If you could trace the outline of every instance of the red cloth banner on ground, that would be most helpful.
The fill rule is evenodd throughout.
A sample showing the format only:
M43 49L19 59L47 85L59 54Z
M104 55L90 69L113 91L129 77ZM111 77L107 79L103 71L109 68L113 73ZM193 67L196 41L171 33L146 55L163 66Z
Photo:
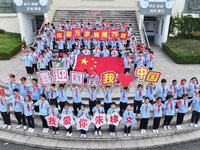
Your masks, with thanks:
M83 29L83 38L86 39L91 39L91 29Z
M117 30L110 30L110 38L113 39L118 39L119 33L119 31Z
M120 40L127 40L128 32L122 32L121 30L119 37Z
M65 38L68 39L72 39L73 38L73 34L71 33L73 33L71 29L66 29L65 32Z
M120 75L120 73L124 73L124 63L123 58L115 57L95 57L91 56L77 55L75 62L74 68L76 71L80 71L82 72L85 68L88 72L90 76L92 74L95 69L96 71L98 76L100 77L100 76L103 72L110 71L118 72Z
M93 30L93 39L96 40L102 39L101 38L101 30Z
M82 36L81 32L81 28L74 28L73 31L73 37L76 38L81 38Z
M102 39L108 39L109 37L109 30L101 30L101 36L100 34L101 38Z
M84 77L84 76L83 72L81 72L71 71L70 74L70 83L72 84L83 85Z
M67 83L68 81L68 70L65 68L58 68L60 69L55 69L53 70L54 82L57 83Z
M63 39L64 38L64 34L63 31L57 31L55 32L56 38L57 39Z

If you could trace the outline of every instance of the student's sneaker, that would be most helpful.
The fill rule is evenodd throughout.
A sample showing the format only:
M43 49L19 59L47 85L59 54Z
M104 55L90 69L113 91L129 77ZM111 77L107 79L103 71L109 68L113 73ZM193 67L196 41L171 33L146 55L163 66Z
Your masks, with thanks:
M24 130L28 129L27 128L27 126L24 126Z
M99 133L100 137L102 134L100 130Z
M195 129L197 126L197 124L194 124Z
M112 136L112 133L110 131L109 135Z
M19 125L15 128L18 129L23 126L21 125Z
M171 128L168 124L167 128L170 130Z
M68 133L67 131L66 136L69 136L69 132Z
M167 126L162 127L165 129L163 130L167 130Z
M57 136L59 133L59 131L56 131Z
M28 76L28 81L30 78L30 76Z
M9 125L5 124L3 125L3 129L4 129Z
M141 134L145 133L144 132L143 128L142 130L141 128Z
M124 136L127 136L126 132L125 134L124 132Z
M8 125L8 129L10 130L11 129L11 125Z
M73 136L72 135L72 133L69 133L69 137Z
M32 128L30 128L29 127L28 132L31 132Z
M193 123L190 123L190 126L193 127Z
M153 129L153 133L155 134L156 132L157 131Z
M97 136L98 135L96 130L95 132L95 136Z
M146 134L146 130L145 129L143 130L144 134Z
M115 133L113 133L112 136L115 136Z
M179 130L180 129L178 124L177 126L176 124L176 129Z
M86 134L83 134L83 137L86 138Z
M159 133L158 129L157 131L156 129L156 133Z
M136 114L138 115L139 118L140 116L140 114Z
M43 128L42 134L43 133L45 133L46 129L47 128Z
M83 134L81 134L80 136L82 139L83 135Z
M180 126L179 124L179 129L182 130L181 124Z
M52 134L55 134L55 131L52 131Z
M34 132L34 128L32 128L30 132L33 133Z
M128 136L131 136L129 133Z
M48 133L49 129L50 128L46 128L45 131L45 133Z

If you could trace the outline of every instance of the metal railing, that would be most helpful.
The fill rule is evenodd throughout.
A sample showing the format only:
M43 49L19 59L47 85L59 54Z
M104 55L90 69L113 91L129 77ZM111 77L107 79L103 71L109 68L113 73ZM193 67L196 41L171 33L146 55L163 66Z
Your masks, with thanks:
M144 35L144 38L146 42L145 42L149 49L150 48L151 50L151 47L149 43L149 42L146 31L145 26L143 21L142 26L143 31Z

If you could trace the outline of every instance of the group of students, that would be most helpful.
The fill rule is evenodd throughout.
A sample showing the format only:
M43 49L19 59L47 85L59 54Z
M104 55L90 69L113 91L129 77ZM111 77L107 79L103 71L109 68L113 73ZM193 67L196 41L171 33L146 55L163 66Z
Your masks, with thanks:
M31 79L32 83L27 86L25 77L20 78L21 83L17 83L13 74L9 74L9 81L5 82L0 80L4 84L8 85L10 97L5 96L4 88L0 90L0 109L4 122L3 128L11 129L9 101L12 101L13 110L18 123L17 129L24 125L25 130L27 125L26 118L29 126L29 132L34 132L34 114L39 112L43 127L43 132L47 134L49 128L45 119L46 115L52 114L57 117L59 116L58 103L59 102L61 114L72 114L76 117L80 117L84 114L88 118L90 113L92 119L95 112L109 114L116 112L121 116L138 115L140 118L140 128L142 134L146 134L146 130L148 125L148 120L151 116L151 111L153 111L153 132L158 134L158 129L160 125L160 120L163 115L165 117L163 126L165 130L170 129L170 124L172 119L175 114L175 109L178 112L176 125L177 131L182 129L181 125L185 115L188 111L191 104L192 116L190 126L198 127L197 126L200 114L200 91L197 93L198 85L198 81L196 77L191 78L189 84L186 86L186 79L182 79L180 85L177 85L177 81L173 80L170 86L166 86L166 79L161 79L161 85L156 88L156 84L149 83L144 87L144 81L140 85L138 79L135 88L135 96L133 104L133 108L128 102L128 100L131 84L125 88L120 85L120 93L121 95L119 100L120 112L116 107L116 103L112 101L112 92L115 86L102 86L104 98L104 107L101 106L101 101L96 97L99 93L99 88L93 87L90 88L86 86L89 94L89 114L84 105L82 102L81 94L85 85L83 85L80 89L78 84L73 87L70 83L62 84L58 85L54 83L48 86L38 85L37 79ZM72 101L73 111L69 108L69 104L66 91L68 86L68 84L72 93ZM115 125L109 125L110 137L115 135ZM124 136L130 136L131 127L125 127L124 132ZM95 128L95 135L102 135L101 128ZM72 126L67 131L66 136L72 136ZM59 134L59 128L53 127L53 133ZM86 131L81 130L81 137L86 137ZM146 88L146 92L143 105L142 103L145 87ZM155 105L153 102L154 98L156 101ZM155 90L157 95L154 97Z

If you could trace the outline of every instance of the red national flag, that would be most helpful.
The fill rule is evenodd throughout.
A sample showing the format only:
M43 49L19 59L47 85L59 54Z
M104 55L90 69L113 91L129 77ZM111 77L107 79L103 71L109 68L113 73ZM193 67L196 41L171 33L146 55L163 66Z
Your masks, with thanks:
M117 30L110 30L110 38L113 39L118 39L119 31Z
M96 40L102 39L101 38L101 30L93 30L93 39Z
M125 32L121 31L119 36L120 40L127 40L128 32Z
M108 39L109 35L109 30L101 30L101 35L100 33L101 39Z
M73 34L71 33L73 33L71 29L65 29L65 38L68 39L72 39L73 38Z
M64 37L64 35L63 31L56 31L55 33L56 35L56 39L63 39Z
M73 31L73 37L76 38L81 38L82 37L81 32L81 28L74 28Z
M91 29L83 29L83 38L86 39L91 39Z
M108 71L112 71L120 73L124 73L124 65L123 58L115 57L95 57L91 56L77 55L77 57L75 63L74 69L77 71L78 71L82 70L87 69L87 70L90 76L92 74L94 70L96 70L98 75L99 75L100 77L101 73Z

